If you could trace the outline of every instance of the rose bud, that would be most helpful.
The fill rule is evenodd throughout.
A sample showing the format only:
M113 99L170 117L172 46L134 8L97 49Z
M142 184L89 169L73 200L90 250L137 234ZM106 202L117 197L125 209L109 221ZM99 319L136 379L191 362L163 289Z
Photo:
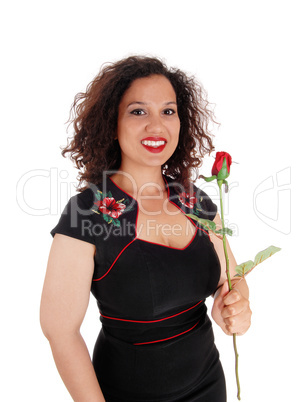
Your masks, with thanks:
M216 158L214 164L212 168L212 174L213 176L217 176L217 180L224 180L229 176L230 172L230 168L232 161L232 157L226 152L217 152L216 154Z

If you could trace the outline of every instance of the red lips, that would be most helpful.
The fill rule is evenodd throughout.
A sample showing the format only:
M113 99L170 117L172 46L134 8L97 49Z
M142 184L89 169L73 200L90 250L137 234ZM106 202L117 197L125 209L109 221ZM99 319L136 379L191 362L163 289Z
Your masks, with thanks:
M165 147L167 142L165 138L161 137L147 137L143 139L142 139L141 143L146 150L152 153L158 153L162 152ZM154 142L157 143L157 146L156 146L151 143L150 145L150 142ZM158 145L158 142L163 142L163 144ZM149 142L146 144L142 143L145 141Z

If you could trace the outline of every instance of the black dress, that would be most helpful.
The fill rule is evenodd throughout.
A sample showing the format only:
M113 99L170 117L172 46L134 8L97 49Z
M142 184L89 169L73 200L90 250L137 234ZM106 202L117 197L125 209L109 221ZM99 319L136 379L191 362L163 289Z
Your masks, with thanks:
M136 234L138 210L138 202L117 186L107 175L101 186L92 186L70 199L56 227L51 232L52 236L58 232L96 245L95 266L91 290L97 300L102 326L93 354L93 365L104 396L107 402L173 402L226 402L226 395L224 375L215 344L211 323L206 313L205 298L212 294L217 286L220 275L220 264L209 235L192 220L196 230L192 240L183 249L170 247L139 239ZM168 191L168 198L184 214L191 213L207 219L213 219L216 213L216 207L205 193L194 185L192 193L180 192L171 179L164 177Z

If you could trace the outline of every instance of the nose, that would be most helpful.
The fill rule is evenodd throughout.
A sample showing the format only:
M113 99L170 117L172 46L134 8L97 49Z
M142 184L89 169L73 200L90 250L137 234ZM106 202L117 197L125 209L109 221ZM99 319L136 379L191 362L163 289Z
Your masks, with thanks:
M149 133L162 133L163 131L163 124L160 116L155 115L151 115L147 121L146 130Z

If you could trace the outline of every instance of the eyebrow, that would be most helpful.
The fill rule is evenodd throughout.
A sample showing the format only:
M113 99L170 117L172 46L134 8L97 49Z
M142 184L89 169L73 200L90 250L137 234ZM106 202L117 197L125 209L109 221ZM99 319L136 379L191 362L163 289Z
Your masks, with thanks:
M138 105L148 105L148 103L144 102L136 101L134 101L130 103L126 106L128 107L135 104ZM167 102L164 103L165 107L166 105L170 105L172 104L177 105L177 102L171 101Z

